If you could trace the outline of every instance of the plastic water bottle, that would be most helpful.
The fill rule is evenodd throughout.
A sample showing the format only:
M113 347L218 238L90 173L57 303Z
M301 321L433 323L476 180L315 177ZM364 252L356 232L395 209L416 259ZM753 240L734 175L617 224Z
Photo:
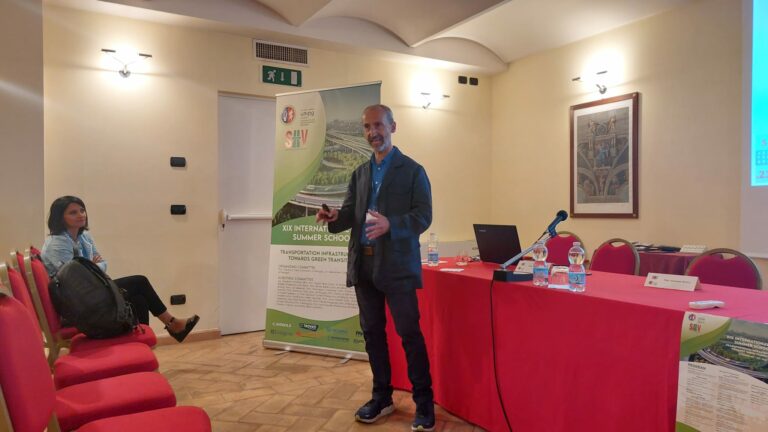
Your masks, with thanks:
M536 243L532 251L533 259L534 257L533 274L533 284L536 286L547 286L548 282L548 269L546 261L548 251L543 241L541 241Z
M586 285L586 272L583 264L585 257L585 250L581 247L580 242L574 242L572 248L569 249L568 258L570 263L568 275L569 275L569 284L571 291L578 292L584 292Z
M434 233L430 233L429 241L427 251L427 260L428 266L434 267L439 265L439 261L438 242L437 235Z

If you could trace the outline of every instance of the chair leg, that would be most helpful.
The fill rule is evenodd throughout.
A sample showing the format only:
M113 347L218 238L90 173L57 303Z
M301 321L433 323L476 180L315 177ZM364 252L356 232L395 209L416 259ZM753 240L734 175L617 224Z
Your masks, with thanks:
M61 429L59 424L55 413L52 413L47 429L47 432L61 432Z
M51 367L52 368L55 362L59 355L60 351L60 346L56 343L52 343L54 344L46 344L48 347L48 351L47 360L50 368Z
M9 413L8 412L6 403L3 395L2 388L0 388L0 432L12 432L13 430Z

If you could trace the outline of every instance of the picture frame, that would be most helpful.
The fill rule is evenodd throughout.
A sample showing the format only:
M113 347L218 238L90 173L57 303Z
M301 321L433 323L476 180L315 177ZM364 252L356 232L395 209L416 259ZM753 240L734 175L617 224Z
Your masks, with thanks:
M572 217L625 218L639 218L638 199L638 140L639 92L627 94L571 106L570 111L570 212Z

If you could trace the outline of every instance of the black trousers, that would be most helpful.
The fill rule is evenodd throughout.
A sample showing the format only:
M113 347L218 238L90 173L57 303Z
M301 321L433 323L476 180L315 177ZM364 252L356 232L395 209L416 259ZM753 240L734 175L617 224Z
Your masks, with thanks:
M419 324L420 317L417 298L415 290L399 293L385 293L377 289L372 280L373 256L363 256L355 290L360 313L360 320L373 377L373 385L372 398L377 399L391 399L393 391L391 383L391 371L386 332L386 320L385 301L389 306L397 333L401 337L408 367L408 376L412 384L413 398L417 405L432 403L433 395L428 356L423 336Z
M149 311L156 317L168 310L146 277L142 275L135 275L114 279L114 281L118 286L126 291L125 299L131 303L135 315L140 323L145 324L149 324Z

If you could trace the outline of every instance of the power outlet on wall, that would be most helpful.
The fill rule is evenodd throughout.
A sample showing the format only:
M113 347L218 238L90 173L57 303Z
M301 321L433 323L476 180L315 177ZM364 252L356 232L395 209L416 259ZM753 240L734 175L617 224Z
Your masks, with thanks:
M171 305L182 305L186 303L186 295L182 294L178 294L180 295L173 295L170 297L170 301Z

